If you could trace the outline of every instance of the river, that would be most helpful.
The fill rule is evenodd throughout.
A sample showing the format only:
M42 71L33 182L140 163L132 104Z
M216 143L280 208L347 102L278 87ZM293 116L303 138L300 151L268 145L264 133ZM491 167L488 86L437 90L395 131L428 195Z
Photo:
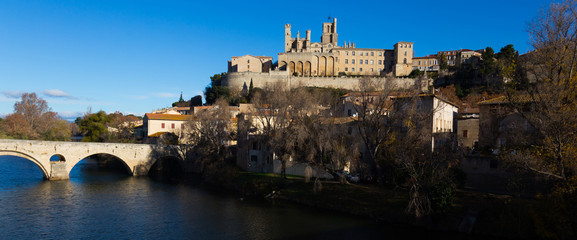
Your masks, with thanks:
M364 219L287 204L243 200L233 195L213 191L190 185L161 183L146 177L133 177L114 172L96 170L93 163L89 161L82 161L71 171L70 180L60 181L45 181L40 170L34 163L22 158L7 156L0 156L0 239L400 239L417 239L430 238L432 233L389 226ZM446 238L447 234L433 233Z

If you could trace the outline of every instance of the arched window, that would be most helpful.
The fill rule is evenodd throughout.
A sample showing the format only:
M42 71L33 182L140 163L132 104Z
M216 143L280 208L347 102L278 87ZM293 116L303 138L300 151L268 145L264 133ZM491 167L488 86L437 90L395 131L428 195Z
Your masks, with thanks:
M406 64L407 64L407 62L406 58L404 58L403 63Z

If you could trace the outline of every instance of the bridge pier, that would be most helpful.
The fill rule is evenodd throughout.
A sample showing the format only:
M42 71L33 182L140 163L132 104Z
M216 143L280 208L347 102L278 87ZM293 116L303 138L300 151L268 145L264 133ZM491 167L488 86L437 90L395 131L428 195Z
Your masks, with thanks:
M144 164L140 164L135 166L132 168L132 175L135 176L147 176L150 168L150 166L142 165Z
M60 161L56 162L52 162L50 163L51 169L50 170L49 176L47 176L48 180L68 180L69 176L68 171L66 166L66 162Z

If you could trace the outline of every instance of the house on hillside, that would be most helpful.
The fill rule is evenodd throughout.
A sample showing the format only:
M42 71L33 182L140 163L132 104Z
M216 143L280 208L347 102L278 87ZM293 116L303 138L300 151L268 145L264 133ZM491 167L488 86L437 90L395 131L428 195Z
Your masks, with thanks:
M452 147L456 145L457 121L458 109L457 105L434 94L419 94L417 99L413 96L398 96L393 98L394 103L393 107L396 115L402 117L410 117L410 115L405 113L409 107L416 105L417 111L425 117L420 125L430 141L426 144L430 146L432 151L439 147L448 146ZM404 126L400 126L400 132L404 131ZM404 123L406 121L400 121Z
M185 123L191 119L191 115L171 114L146 113L143 119L143 142L148 143L154 143L163 135L168 133L172 133L178 137L180 137L183 130L185 126Z
M459 112L457 123L457 127L458 131L457 135L459 146L469 150L473 150L473 149L478 147L479 135L479 108L465 107Z

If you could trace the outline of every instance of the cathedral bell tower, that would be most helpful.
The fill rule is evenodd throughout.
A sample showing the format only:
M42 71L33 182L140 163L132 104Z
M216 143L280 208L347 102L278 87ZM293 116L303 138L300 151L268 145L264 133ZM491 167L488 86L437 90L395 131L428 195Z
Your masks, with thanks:
M332 43L336 47L338 42L337 25L337 19L333 17L333 22L331 23L323 23L323 33L321 39L321 43L324 44Z

